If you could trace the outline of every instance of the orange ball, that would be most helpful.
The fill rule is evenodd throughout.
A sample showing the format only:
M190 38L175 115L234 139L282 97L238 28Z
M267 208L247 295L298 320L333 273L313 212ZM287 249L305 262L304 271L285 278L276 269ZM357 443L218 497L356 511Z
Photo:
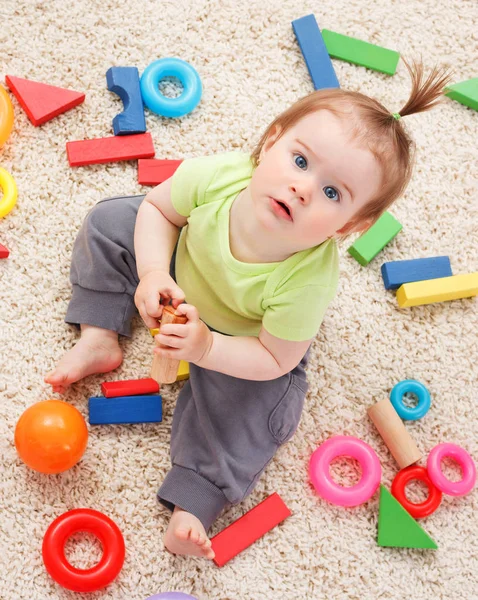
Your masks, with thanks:
M75 465L82 457L86 448L88 436L86 423L80 412L73 406L65 402L57 400L48 400L36 403L24 411L17 423L15 431L15 446L20 457L28 466L37 471L50 474L63 472Z

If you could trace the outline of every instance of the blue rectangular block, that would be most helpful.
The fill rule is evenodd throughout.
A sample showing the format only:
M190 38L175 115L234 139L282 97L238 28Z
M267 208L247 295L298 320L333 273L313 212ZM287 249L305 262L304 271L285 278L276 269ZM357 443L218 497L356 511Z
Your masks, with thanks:
M402 284L413 282L452 276L452 271L449 256L434 257L388 262L382 265L381 270L384 283L386 289L398 289Z
M146 395L142 396L125 396L112 398L96 397L89 398L89 423L92 425L105 424L124 424L162 422L162 399L161 395Z
M311 14L292 21L292 25L298 42L314 85L314 89L335 88L339 88L340 86L326 46L314 15Z

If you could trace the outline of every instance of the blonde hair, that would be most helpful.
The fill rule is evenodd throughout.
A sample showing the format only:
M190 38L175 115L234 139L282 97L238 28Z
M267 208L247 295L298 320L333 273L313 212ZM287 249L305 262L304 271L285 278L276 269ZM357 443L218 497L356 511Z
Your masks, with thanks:
M336 238L345 239L353 229L364 223L363 231L369 228L364 224L370 220L369 227L388 209L393 202L403 194L410 181L415 161L415 144L405 130L401 120L396 119L391 112L375 99L358 92L335 88L317 90L299 100L277 117L265 131L251 155L254 166L258 166L261 149L273 130L278 132L277 140L290 128L307 115L324 108L339 116L345 115L342 108L351 108L356 118L355 136L365 143L379 163L382 170L382 182L379 193L362 207L342 229L344 233ZM412 67L402 58L412 79L412 88L409 99L398 113L401 117L428 110L440 102L440 97L451 80L451 74L436 65L423 83L424 70L423 63L413 61Z

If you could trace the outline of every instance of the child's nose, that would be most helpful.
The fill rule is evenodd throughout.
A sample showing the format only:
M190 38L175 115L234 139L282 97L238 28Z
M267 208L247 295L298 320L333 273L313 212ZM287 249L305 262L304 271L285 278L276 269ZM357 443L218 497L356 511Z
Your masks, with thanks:
M301 189L296 185L289 185L289 190L293 193L295 197L297 197L300 202L305 202L306 197L305 190Z

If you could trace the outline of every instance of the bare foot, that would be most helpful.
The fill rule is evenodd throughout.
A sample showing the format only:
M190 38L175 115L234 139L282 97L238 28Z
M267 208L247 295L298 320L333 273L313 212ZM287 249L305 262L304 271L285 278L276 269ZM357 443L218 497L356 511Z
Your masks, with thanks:
M213 559L215 554L211 546L212 544L206 533L204 527L198 518L188 512L183 510L176 506L164 537L164 545L171 553L179 555L187 555L203 557L209 559Z
M81 337L74 347L63 356L54 370L45 375L44 381L52 385L53 391L62 394L66 391L69 385L89 375L96 373L105 373L113 370L119 366L123 359L123 353L118 342L118 334L113 331L87 325L81 325Z

